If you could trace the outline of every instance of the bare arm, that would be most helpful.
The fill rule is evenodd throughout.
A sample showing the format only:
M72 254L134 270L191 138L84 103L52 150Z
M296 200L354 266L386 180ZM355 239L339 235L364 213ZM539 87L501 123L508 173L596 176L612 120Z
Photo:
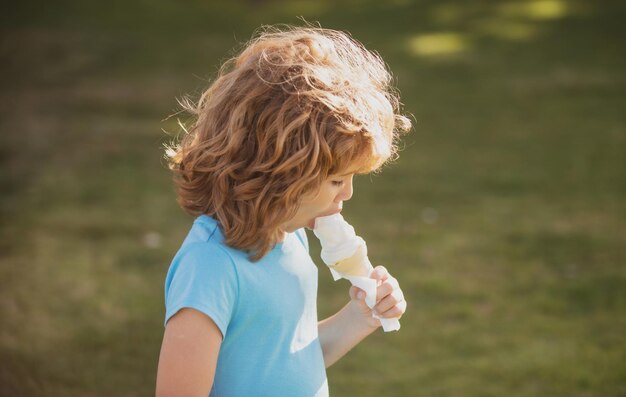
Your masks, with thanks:
M365 321L362 320L363 316L354 313L363 309L353 299L337 313L328 318L318 322L318 333L323 354L325 367L328 368L342 357L355 346L376 329L379 325L370 325Z
M199 396L206 397L209 393L213 384L218 354L222 340L221 332L214 322L206 315L196 310L188 308L183 308L168 320L165 330L159 360L156 387L156 397L165 396L171 397L180 396Z

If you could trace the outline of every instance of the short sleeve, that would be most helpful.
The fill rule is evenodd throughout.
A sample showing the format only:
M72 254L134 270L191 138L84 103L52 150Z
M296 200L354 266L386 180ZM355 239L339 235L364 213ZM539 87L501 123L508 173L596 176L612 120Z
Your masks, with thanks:
M165 323L182 308L193 308L209 316L216 324L224 337L236 306L238 293L238 279L234 265L230 257L223 249L216 245L204 243L191 244L175 256L168 272L165 288L165 302L166 308Z

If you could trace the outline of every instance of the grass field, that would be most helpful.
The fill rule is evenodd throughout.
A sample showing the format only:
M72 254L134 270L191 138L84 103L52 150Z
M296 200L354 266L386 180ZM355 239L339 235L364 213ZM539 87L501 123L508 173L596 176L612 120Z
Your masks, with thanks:
M261 24L319 21L322 27L345 30L384 57L395 76L406 112L414 115L414 130L405 137L399 160L379 174L355 178L355 193L343 213L368 242L373 263L385 265L400 281L409 304L398 334L374 334L327 371L332 396L520 396L626 396L626 375L626 57L624 50L626 6L620 1L593 2L554 0L483 2L446 1L248 2L177 2L160 0L139 2L21 2L2 14L0 118L2 172L0 176L0 396L145 396L153 394L163 326L163 285L166 269L192 222L177 206L161 146L175 129L176 97L204 89L220 63ZM346 302L348 286L320 268L319 317L331 315ZM312 257L320 264L318 243L311 232Z

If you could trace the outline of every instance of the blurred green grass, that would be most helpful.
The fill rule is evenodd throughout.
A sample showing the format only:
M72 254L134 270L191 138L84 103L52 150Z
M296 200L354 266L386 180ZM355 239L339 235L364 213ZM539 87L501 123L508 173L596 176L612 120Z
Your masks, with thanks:
M221 62L261 24L299 22L300 15L325 27L345 30L383 56L394 74L407 111L415 115L415 130L405 137L400 159L378 175L357 177L354 196L343 212L368 243L373 262L386 265L400 281L409 304L400 333L372 335L328 371L332 396L455 396L618 396L626 394L626 316L626 215L626 128L623 113L626 103L626 61L623 46L625 7L618 0L595 3L553 0L489 2L433 1L351 2L170 2L55 3L19 2L2 15L2 84L0 108L1 147L0 249L0 396L140 396L153 394L158 356L163 329L163 280L170 261L192 222L176 205L161 146L176 129L175 118L162 121L177 110L175 98L204 88ZM346 301L348 286L321 272L319 298L320 318L331 314ZM318 241L309 233L313 257L320 265Z

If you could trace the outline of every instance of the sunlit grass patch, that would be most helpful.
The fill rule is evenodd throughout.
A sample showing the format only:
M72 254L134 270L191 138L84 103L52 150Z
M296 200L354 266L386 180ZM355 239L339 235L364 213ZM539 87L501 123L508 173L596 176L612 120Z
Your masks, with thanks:
M443 32L439 33L431 33L419 34L409 39L408 45L408 49L411 54L426 57L456 54L465 51L469 45L468 39L462 33L448 32Z
M563 0L532 0L528 1L515 1L503 2L497 6L498 13L503 16L512 17L523 17L536 20L547 20L561 18L568 14L568 2Z

